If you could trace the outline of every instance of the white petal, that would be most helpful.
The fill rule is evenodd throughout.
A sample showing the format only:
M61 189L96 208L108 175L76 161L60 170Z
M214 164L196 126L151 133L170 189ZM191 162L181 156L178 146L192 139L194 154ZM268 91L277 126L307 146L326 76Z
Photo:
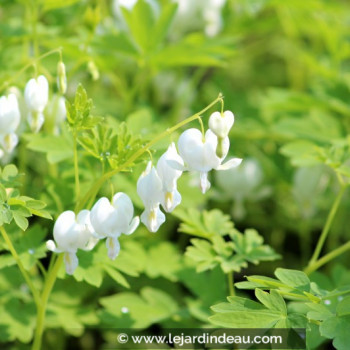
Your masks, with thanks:
M158 207L156 208L151 210L147 210L147 209L143 212L141 216L141 220L151 233L152 232L156 232L159 228L165 221L165 216Z
M159 176L162 181L163 186L163 190L171 192L176 188L176 182L182 174L182 170L175 169L168 164L168 160L173 160L183 166L184 163L182 158L178 154L174 143L171 143L167 150L159 159L157 165L157 172Z
M146 208L152 209L158 206L160 202L162 194L162 182L158 175L156 170L154 166L149 162L145 172L141 174L138 180L137 185L137 192L139 196L143 202Z
M172 212L175 208L176 206L180 204L182 199L181 195L176 188L173 192L165 192L163 198L162 202L162 206L166 212Z
M61 252L60 250L56 248L56 245L54 241L52 240L48 240L46 243L46 248L51 251L56 253L60 253Z
M230 111L226 111L222 114L219 112L215 112L210 116L209 121L209 127L214 134L218 137L223 138L227 137L230 130L234 123L234 116L232 112Z
M120 244L117 238L112 237L108 237L106 241L106 245L108 250L108 257L113 260L117 257L120 251Z
M66 269L66 273L70 275L72 275L77 267L78 265L78 259L76 255L76 253L64 253L64 261Z
M183 164L176 160L167 160L168 165L172 168L178 171L183 171L188 170Z
M93 207L90 214L90 219L92 226L97 234L101 237L105 237L113 235L114 229L117 224L117 219L114 214L115 213L115 209L110 202L106 197L101 197L96 203Z
M236 167L240 165L242 161L242 159L238 158L233 158L226 162L227 163L222 164L215 169L218 170L227 170Z
M200 184L201 190L203 194L207 192L209 189L211 185L209 181L208 180L208 174L207 172L204 172L200 173Z
M121 212L123 216L130 217L130 218L134 215L134 210L132 202L128 195L122 192L118 192L113 196L112 205Z
M45 120L44 116L41 112L33 111L28 113L28 122L33 133L37 133L41 128Z
M129 235L133 233L136 229L138 226L140 222L140 218L137 216L138 217L134 217L129 226L128 230L125 232L123 232L124 234Z
M99 241L99 238L91 237L84 248L82 248L83 250L88 251L92 250L96 245Z
M48 82L46 78L42 75L35 79L31 79L27 84L25 90L25 100L29 110L34 111L41 113L43 112L48 101Z
M18 143L18 137L15 133L11 133L11 134L4 135L2 138L0 133L1 143L2 145L5 151L5 152L10 153L12 152Z
M58 217L55 223L53 232L54 238L56 242L59 249L65 252L69 252L74 253L80 248L84 248L86 244L90 237L86 232L86 228L76 222L75 213L72 211L65 211Z

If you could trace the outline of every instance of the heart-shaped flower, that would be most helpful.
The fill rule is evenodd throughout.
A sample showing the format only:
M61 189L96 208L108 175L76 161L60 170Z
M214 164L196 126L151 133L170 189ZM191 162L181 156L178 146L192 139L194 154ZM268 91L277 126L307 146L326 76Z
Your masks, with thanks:
M137 192L143 202L145 209L141 216L141 222L143 222L150 232L156 232L159 228L161 224L165 222L165 216L160 209L159 206L162 200L163 194L163 186L162 181L157 172L157 171L150 160L147 166L146 170L142 173L138 180L137 185Z
M168 162L169 160L175 161L184 166L184 162L177 152L175 144L171 143L167 150L159 159L157 165L157 173L162 182L163 188L163 192L161 200L161 203L166 212L171 212L181 201L181 195L177 189L177 181L182 174L182 170L177 170L171 167Z
M216 112L212 113L209 119L209 127L212 132L219 138L223 139L228 136L229 132L232 127L234 123L234 116L232 112L230 111L226 111L222 113L220 112Z
M67 274L73 274L78 264L78 260L76 253L78 249L90 250L94 247L98 240L99 239L94 238L94 231L90 221L90 212L87 210L83 210L76 216L73 211L66 211L60 214L55 223L53 231L53 234L55 242L52 240L47 241L46 245L49 250L58 253L65 252L64 258Z
M139 217L134 217L133 219L134 211L133 205L128 195L124 193L120 192L115 194L112 200L112 203L105 197L100 198L92 208L90 216L91 223L94 229L96 237L100 239L108 237L106 243L109 257L114 260L118 256L120 249L120 244L117 238L122 234L130 235L135 231L139 224Z
M200 172L200 186L203 193L205 193L210 187L210 183L208 180L208 172L213 169L218 170L222 170L231 168L237 166L241 163L242 159L234 158L223 164L222 163L228 152L230 143L228 137L225 137L222 141L222 151L223 155L220 159L217 155L216 151L218 144L218 138L209 128L203 138L202 133L197 129L192 128L187 130L181 134L178 143L179 152L181 157L185 163L185 167L178 162L172 160L168 161L169 165L178 170L187 170Z
M18 105L17 98L15 94L9 94L7 97L3 95L0 99L0 142L3 148L6 153L11 153L13 149L14 149L18 142L18 138L15 132L19 125L20 121L20 113Z
M43 112L46 106L48 101L49 87L48 82L45 76L41 75L36 79L30 79L26 85L24 95L26 104L29 111L28 116L28 121L30 125L33 132L39 131L41 127L44 122L44 117Z

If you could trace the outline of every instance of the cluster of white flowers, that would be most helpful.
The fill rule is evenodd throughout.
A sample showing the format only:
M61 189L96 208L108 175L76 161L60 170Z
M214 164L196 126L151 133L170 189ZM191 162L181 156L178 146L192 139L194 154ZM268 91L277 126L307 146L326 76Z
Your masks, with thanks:
M115 194L111 202L105 197L100 198L94 205L90 211L82 210L76 217L73 211L66 211L61 214L56 221L53 232L56 244L51 239L47 243L47 248L52 251L65 253L64 258L67 273L72 275L78 264L76 253L78 249L89 250L95 246L97 241L105 238L109 257L113 260L118 256L120 249L118 238L123 234L129 235L133 233L139 225L140 219L150 232L156 232L166 219L165 214L161 211L160 206L167 212L173 211L181 202L181 195L177 188L177 181L185 170L200 172L200 188L204 194L210 187L208 172L212 170L223 170L235 167L241 163L242 159L234 158L222 164L228 153L230 143L228 133L234 122L234 117L230 110L222 113L216 112L211 115L209 121L209 130L203 135L199 130L191 128L182 133L178 141L179 155L175 143L171 143L167 150L159 159L155 168L150 160L146 168L137 181L137 192L143 203L145 208L140 217L134 217L134 210L132 202L127 194L120 192Z
M0 97L0 158L13 152L18 143L18 134L21 121L21 114L20 110L23 109L27 117L27 121L31 130L36 133L41 129L45 119L43 110L48 109L48 113L54 120L53 130L57 132L57 124L66 118L66 114L65 99L62 95L66 92L66 82L65 67L61 60L58 65L58 88L61 95L55 95L48 106L49 98L49 85L45 76L41 75L36 78L30 79L27 83L24 90L24 104L20 107L18 99L21 93L11 93L6 96Z

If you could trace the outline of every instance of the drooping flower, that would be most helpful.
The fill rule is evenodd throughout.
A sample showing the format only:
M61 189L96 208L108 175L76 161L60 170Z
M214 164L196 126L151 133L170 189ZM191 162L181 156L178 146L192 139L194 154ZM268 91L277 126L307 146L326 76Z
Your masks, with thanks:
M212 113L209 119L209 127L212 132L219 138L224 138L228 136L229 132L232 127L234 123L234 116L232 112L230 111L226 111L222 113L220 112L216 112Z
M118 256L120 249L120 244L118 239L121 234L125 234L130 235L135 231L139 224L139 217L133 217L134 213L133 203L125 193L120 192L115 194L112 200L112 203L105 197L100 198L92 208L90 218L97 238L102 239L107 237L106 245L108 250L108 256L113 260Z
M216 153L218 142L217 136L209 129L203 138L202 133L197 129L192 128L183 132L180 136L178 143L179 153L185 163L185 168L179 163L175 161L169 161L169 164L175 168L181 170L198 171L200 174L200 186L203 194L210 188L210 183L208 180L208 172L214 169L217 170L225 170L237 166L241 163L242 159L236 158L231 159L224 164L222 163L228 152L230 143L228 137L224 137L222 144L222 152L223 156L219 158Z
M157 172L157 171L150 160L147 166L145 171L141 175L138 180L137 185L137 192L143 202L145 209L141 216L141 222L143 222L150 232L155 232L159 229L160 225L165 222L165 216L162 212L159 207L162 200L163 194L163 186L162 181Z
M28 114L28 121L31 128L33 132L38 132L42 126L44 122L44 117L43 112L46 106L48 101L48 97L49 89L48 82L45 76L41 75L36 79L30 79L26 85L24 95L26 104L29 111Z
M3 95L0 99L0 142L2 146L5 153L11 153L16 146L18 142L18 138L15 132L19 125L20 121L20 112L18 104L16 94L10 94L7 97Z
M64 253L64 260L67 274L73 274L78 264L78 260L76 253L78 249L91 250L96 244L98 240L93 236L94 230L90 221L90 212L87 210L83 210L76 216L73 211L66 211L60 214L55 223L53 231L53 234L55 242L52 240L47 241L46 245L49 250L58 253Z
M209 127L212 132L218 137L218 142L216 150L216 155L220 158L224 156L224 145L225 139L228 135L230 130L234 123L234 114L230 111L226 111L222 113L220 112L215 112L210 116L209 121Z
M157 173L162 182L163 189L163 193L161 199L161 203L166 212L171 212L181 201L181 195L177 189L177 181L182 174L182 170L177 170L173 168L169 165L168 161L175 161L180 164L184 165L182 158L178 155L175 144L171 143L167 150L159 159L157 165Z

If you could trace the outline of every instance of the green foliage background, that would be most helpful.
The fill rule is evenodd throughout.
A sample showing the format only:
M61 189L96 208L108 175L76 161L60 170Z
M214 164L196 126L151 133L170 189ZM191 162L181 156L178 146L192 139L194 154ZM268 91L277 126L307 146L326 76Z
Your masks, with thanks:
M52 234L53 221L31 217L56 218L62 211L80 207L74 195L73 144L76 136L79 147L79 166L82 194L105 173L123 164L148 141L208 105L221 92L224 96L225 108L235 112L235 124L230 133L230 155L252 161L254 170L238 175L211 174L212 189L203 196L188 173L178 183L184 200L154 236L141 225L134 234L121 240L122 250L115 262L108 259L104 245L100 243L93 252L79 252L79 266L73 277L67 277L62 267L48 304L44 349L69 349L72 343L78 349L103 349L116 343L116 332L107 327L201 327L211 324L228 327L306 326L310 350L331 347L347 349L348 343L350 288L349 253L340 256L308 276L302 272L311 257L335 198L343 191L322 255L346 244L350 238L348 227L350 203L346 189L350 175L350 78L349 3L345 1L307 0L228 0L222 11L223 28L215 37L207 37L197 13L187 19L171 0L157 0L155 8L144 0L139 0L133 10L120 9L116 13L110 1L44 0L1 0L0 5L0 93L4 94L12 85L22 90L34 73L33 67L49 79L52 97L56 93L56 68L59 57L56 53L38 60L39 56L61 47L68 78L68 123L62 124L60 135L53 135L54 117L47 112L44 128L39 134L31 134L23 127L20 143L12 161L19 168L4 167L0 179L1 223L9 224L7 229L25 269L29 272L35 286L41 289L43 281L37 261L46 267L50 261L44 243ZM27 349L35 331L35 307L29 291L5 242L0 239L0 341L4 349ZM110 187L129 194L139 215L143 209L136 192L136 182L148 159L147 154L128 166L129 174L119 173L104 184L98 195L110 197ZM152 149L155 161L172 141L176 141L181 129L156 144ZM236 284L236 296L230 296L226 275L233 271ZM20 190L10 195L5 190L14 187ZM211 111L202 116L205 126ZM253 315L249 324L245 315ZM247 303L247 298L261 303Z

